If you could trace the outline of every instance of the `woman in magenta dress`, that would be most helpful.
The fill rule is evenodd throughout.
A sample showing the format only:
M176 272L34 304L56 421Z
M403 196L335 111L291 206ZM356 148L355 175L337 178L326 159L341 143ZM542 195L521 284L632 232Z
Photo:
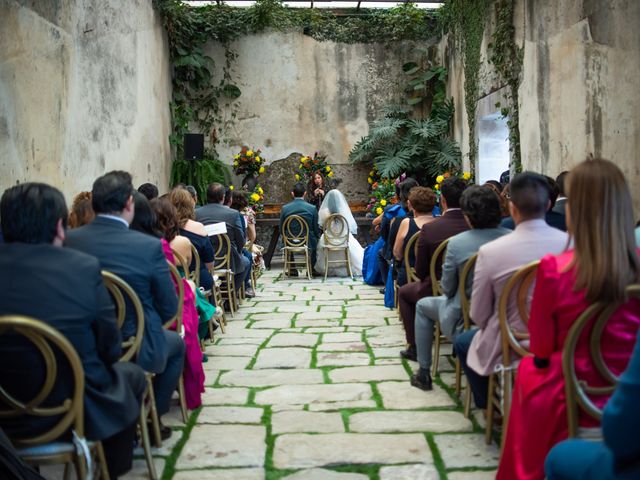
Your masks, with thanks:
M543 480L545 457L554 445L568 437L565 385L562 369L562 349L570 328L581 313L593 302L624 303L608 322L602 337L601 348L606 362L613 373L619 374L625 369L633 349L640 323L640 301L625 299L625 286L639 281L640 264L633 234L634 223L631 196L622 172L611 162L603 160L586 160L569 174L569 198L567 206L567 222L575 247L557 256L548 255L542 259L538 270L529 323L531 357L522 358L517 372L505 444L497 476L498 480ZM577 376L592 385L605 385L590 360L588 336L585 332L579 339L575 355ZM597 425L589 418L580 416L580 425L587 427ZM608 396L592 399L600 408L607 402Z

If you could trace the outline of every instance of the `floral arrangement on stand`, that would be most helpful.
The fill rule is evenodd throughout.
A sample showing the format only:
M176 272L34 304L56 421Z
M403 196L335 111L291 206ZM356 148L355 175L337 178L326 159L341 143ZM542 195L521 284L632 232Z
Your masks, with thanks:
M331 167L327 162L327 155L315 152L313 157L307 156L301 156L298 171L295 175L295 179L298 181L303 181L307 184L316 172L321 172L324 177L331 179L334 177L334 173Z
M445 172L436 177L436 183L433 188L433 189L436 194L438 206L440 203L441 189L441 185L445 179L449 178L452 176L457 176L468 182L472 179L471 173L467 172L463 172L460 174L455 173L453 174L449 172Z
M370 200L367 206L368 213L375 216L377 216L383 213L385 207L390 204L394 204L398 201L395 196L396 180L388 179L382 179L379 181L371 183L371 192Z
M264 158L261 155L261 149L253 149L246 146L243 146L238 154L234 155L233 168L234 172L238 175L252 176L256 176L265 172Z
M372 189L374 184L379 182L383 179L379 172L377 168L374 163L371 171L369 172L368 179L369 188Z

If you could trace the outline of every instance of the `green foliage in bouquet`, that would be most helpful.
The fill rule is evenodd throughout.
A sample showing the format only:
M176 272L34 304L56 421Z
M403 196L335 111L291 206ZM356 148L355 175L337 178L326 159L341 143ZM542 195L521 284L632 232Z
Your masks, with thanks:
M173 162L171 171L170 182L171 187L181 183L194 186L198 194L199 204L206 204L206 190L209 184L216 182L226 184L229 182L230 176L227 166L222 163L219 159L207 152L204 159L200 160L177 160Z

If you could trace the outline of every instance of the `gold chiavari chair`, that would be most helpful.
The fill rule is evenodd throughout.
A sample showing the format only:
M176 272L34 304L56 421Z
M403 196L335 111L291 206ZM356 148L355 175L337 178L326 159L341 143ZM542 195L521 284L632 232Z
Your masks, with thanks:
M175 316L164 324L164 328L169 329L175 326L175 330L183 339L185 335L183 321L184 302L185 294L183 280L178 270L174 265L167 261L168 266L173 280L177 287L178 292L178 309ZM179 396L179 401L183 422L186 424L188 420L184 382L184 376L180 375L177 388Z
M470 285L470 276L477 259L477 254L473 254L466 262L461 272L459 283L459 294L464 326L464 331L469 330L471 326L470 309L470 300L467 294L467 290ZM457 396L461 394L461 382L462 370L460 360L456 357L456 380L455 387ZM471 387L467 385L464 402L464 415L468 418L470 414L471 400Z
M238 307L234 273L232 267L232 247L228 234L224 233L210 237L214 247L214 264L212 273L214 276L214 284L216 275L220 280L220 291L225 300L229 303L229 309L233 318Z
M562 362L565 384L569 433L569 438L581 438L590 439L601 437L601 431L579 427L579 413L583 412L590 417L600 422L602 418L602 410L595 404L590 396L608 396L613 393L619 382L619 376L613 373L606 364L601 350L602 334L611 316L621 305L597 303L588 307L577 319L570 330L563 348ZM591 327L588 338L589 342L590 364L594 366L604 384L600 386L593 386L578 378L576 371L575 356L578 341L588 327ZM640 299L640 285L635 284L627 287L628 298Z
M44 362L46 375L38 393L27 401L13 397L11 387L7 385L0 386L0 402L7 408L0 408L0 419L22 419L26 422L29 417L55 417L47 430L35 436L26 436L12 435L11 440L21 457L27 462L34 465L54 464L65 463L65 478L68 478L69 465L74 463L78 478L85 479L90 472L96 478L109 479L103 447L100 441L87 441L84 437L84 393L85 383L83 366L79 357L72 344L56 329L38 320L23 316L11 315L0 317L0 336L9 335L22 337L35 349ZM65 375L71 372L73 383L69 396L58 403L52 405L48 398L62 371ZM70 442L62 437L71 430L74 439ZM56 353L64 360L64 365L57 362Z
M433 296L438 296L443 294L440 284L440 280L437 275L438 265L442 265L446 252L449 239L446 239L437 247L432 256L430 264L430 277ZM432 367L432 378L437 375L438 371L440 356L441 343L450 343L446 337L442 335L440 324L437 320L435 323L434 342L434 353Z
M104 283L116 306L116 319L118 327L122 329L126 316L126 298L132 305L135 313L136 325L135 336L123 340L123 354L119 361L133 361L138 354L144 333L144 310L137 294L122 278L110 272L103 270L102 275ZM154 480L158 479L151 451L151 445L146 422L150 420L154 439L154 445L159 448L162 443L159 419L157 414L153 384L153 373L145 372L147 387L142 399L139 425L141 441L150 478Z
M539 263L537 260L518 269L509 279L505 285L499 299L498 308L502 348L502 362L497 371L490 374L489 381L486 417L485 442L490 444L494 423L494 413L499 412L502 416L502 424L507 428L515 370L521 358L530 354L525 345L528 345L529 334L527 328L529 317L529 300ZM518 315L520 319L525 326L525 330L516 330L508 320L508 306L512 295L516 295ZM506 435L503 431L501 446L503 448Z
M348 223L344 216L337 214L331 214L325 221L323 230L324 244L323 250L324 254L324 265L325 271L324 280L326 281L330 264L346 264L347 272L349 277L353 277L351 267L349 252L349 244L348 246L350 232ZM331 252L342 252L344 255L344 259L330 260L329 257Z
M283 246L284 266L284 275L287 276L292 269L299 265L307 270L307 276L310 281L312 276L311 256L309 250L309 226L304 218L298 215L289 215L283 223L282 232L284 247ZM293 254L300 254L304 255L304 260L296 260Z

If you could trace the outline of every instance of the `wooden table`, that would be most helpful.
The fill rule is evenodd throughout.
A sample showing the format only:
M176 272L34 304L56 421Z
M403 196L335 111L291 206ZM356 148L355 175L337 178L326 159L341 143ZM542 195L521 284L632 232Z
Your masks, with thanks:
M267 269L270 269L273 256L280 236L279 223L279 218L265 218L257 217L256 220L257 226L272 227L272 232L269 244L266 252L264 256L265 265ZM355 219L358 227L358 231L363 233L367 246L370 242L370 232L372 219L361 216L356 216Z

